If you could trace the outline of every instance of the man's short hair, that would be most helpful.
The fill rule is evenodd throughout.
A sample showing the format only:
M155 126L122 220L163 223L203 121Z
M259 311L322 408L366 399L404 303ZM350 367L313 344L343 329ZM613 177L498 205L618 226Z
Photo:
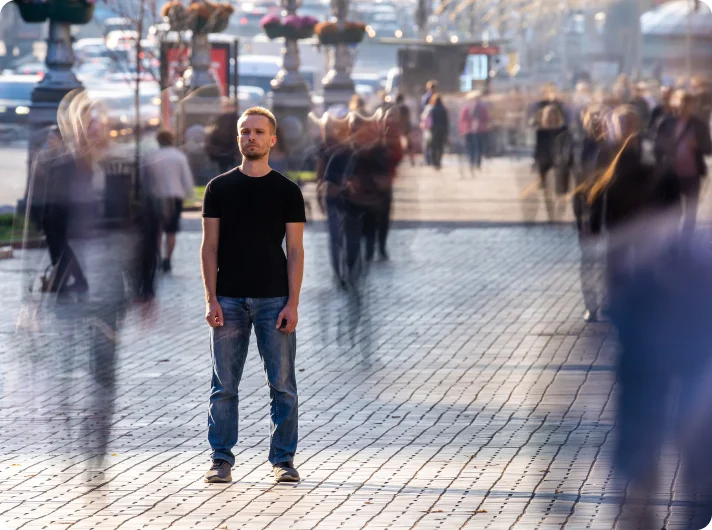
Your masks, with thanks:
M174 134L170 131L166 129L162 129L157 132L156 139L160 147L165 147L174 145L175 138Z
M249 116L262 116L266 118L270 122L272 129L273 134L276 133L277 125L277 121L273 113L269 109L262 107L258 106L256 107L252 107L245 110L240 118L240 120Z

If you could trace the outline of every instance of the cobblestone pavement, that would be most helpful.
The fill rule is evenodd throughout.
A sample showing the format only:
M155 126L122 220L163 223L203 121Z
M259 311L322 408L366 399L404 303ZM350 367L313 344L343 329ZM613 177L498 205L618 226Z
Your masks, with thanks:
M161 279L158 324L145 330L131 312L122 331L113 425L104 462L92 459L87 446L96 432L82 389L89 370L82 325L47 326L30 335L14 333L22 277L41 266L42 251L0 263L0 361L2 365L0 395L0 524L13 529L134 529L343 528L612 529L625 488L610 469L614 438L614 343L605 324L584 325L578 283L578 251L575 235L569 226L394 230L391 242L392 261L371 267L360 303L334 289L329 279L324 232L312 224L306 235L307 264L298 335L298 381L300 392L300 445L296 462L304 480L298 485L273 485L268 460L268 391L253 343L241 386L240 434L232 485L207 485L202 480L210 461L206 432L210 361L198 265L199 233L181 233L173 275ZM650 500L669 530L682 527L682 497L667 501L675 488L676 456L666 455L667 466L659 497Z

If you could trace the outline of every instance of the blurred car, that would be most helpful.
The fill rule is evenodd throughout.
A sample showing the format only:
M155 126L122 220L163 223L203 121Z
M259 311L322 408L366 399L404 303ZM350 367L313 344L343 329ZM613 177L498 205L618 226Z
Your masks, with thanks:
M375 38L401 38L410 36L408 28L403 26L395 12L377 12L370 16L367 30L370 37Z
M260 24L261 19L268 14L274 14L279 15L281 11L279 5L273 2L253 2L247 1L239 4L238 8L231 18L230 27L228 31L239 36L250 37L263 33Z
M42 62L32 62L30 63L26 63L16 67L11 70L13 74L17 75L34 76L44 77L47 70L46 64Z
M272 87L271 82L275 77L281 68L282 61L281 57L265 55L241 55L238 60L238 71L239 85L244 86L259 87L266 93L272 91ZM302 66L300 71L310 91L315 91L319 90L319 85L316 71L312 69Z
M138 32L131 30L122 30L118 31L112 31L106 35L106 47L110 50L129 50L134 49L138 40Z
M104 83L107 77L113 74L113 63L110 61L95 61L91 62L86 62L75 67L74 70L76 76L84 85L88 87L91 85L99 83Z
M299 16L310 16L315 18L320 21L324 21L328 20L331 14L330 2L316 1L311 0L303 3L299 10Z
M120 17L114 17L108 18L103 22L103 30L104 38L108 38L111 33L117 31L135 31L136 27L136 23L132 20L128 18Z
M136 124L136 116L135 93L128 85L124 86L113 83L107 83L88 88L88 96L94 101L99 102L104 109L110 136L115 139L119 139L133 135ZM142 131L154 130L161 125L161 92L158 83L152 82L141 82L139 92L139 114Z
M257 87L240 85L238 88L238 101L240 109L246 109L251 107L264 105L265 97L265 91L261 88Z
M9 138L20 136L27 128L31 106L31 99L33 90L42 77L34 75L2 75L0 79L0 137Z
M374 93L384 88L385 85L381 78L380 74L368 73L356 72L351 74L351 78L356 85L368 86L372 89Z
M103 38L83 38L74 43L73 48L76 58L80 61L87 61L96 58L100 58L107 57L108 53L107 47Z

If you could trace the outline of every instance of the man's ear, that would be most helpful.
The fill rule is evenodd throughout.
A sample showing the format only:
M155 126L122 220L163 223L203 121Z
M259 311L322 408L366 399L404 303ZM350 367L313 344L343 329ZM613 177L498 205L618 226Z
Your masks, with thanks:
M274 147L276 145L277 141L277 136L275 135L274 134L271 138L270 143L270 147Z

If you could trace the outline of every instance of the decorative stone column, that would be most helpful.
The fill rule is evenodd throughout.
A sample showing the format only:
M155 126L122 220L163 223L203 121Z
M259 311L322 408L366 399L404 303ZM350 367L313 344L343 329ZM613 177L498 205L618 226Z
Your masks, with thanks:
M331 47L329 51L329 62L330 68L323 81L325 107L341 104L347 104L354 92L354 84L350 76L352 65L352 55L348 44L340 43ZM349 0L331 0L332 14L340 31L344 29L349 7Z
M282 128L283 134L290 137L280 139L289 152L300 148L299 138L303 138L301 132L305 130L309 113L312 106L309 88L300 71L300 53L297 39L285 38L282 50L282 68L271 82L272 88L272 110ZM280 0L284 16L293 16L302 4L302 0Z
M191 87L191 91L206 86L214 85L215 82L210 73L211 63L211 46L209 42L207 33L193 33L191 43L191 56L190 60L192 68Z

